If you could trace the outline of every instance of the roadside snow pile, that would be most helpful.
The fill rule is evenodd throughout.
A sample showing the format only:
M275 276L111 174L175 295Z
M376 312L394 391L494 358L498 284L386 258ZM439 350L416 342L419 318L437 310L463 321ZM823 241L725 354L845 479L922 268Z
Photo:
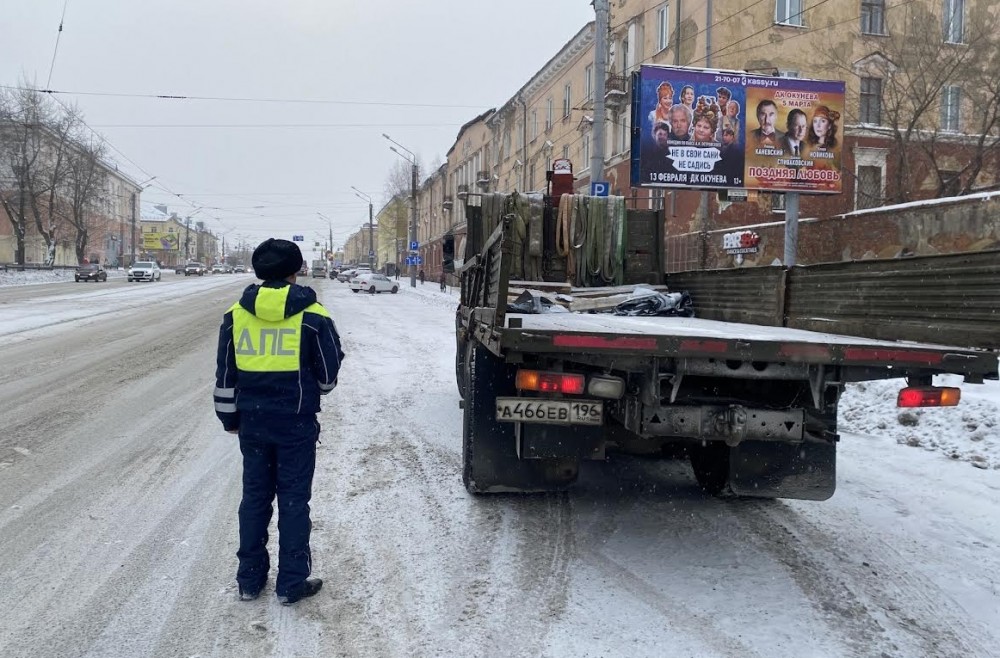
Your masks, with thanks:
M75 269L34 270L29 270L22 272L11 270L6 272L0 269L0 287L68 282L75 282L74 275ZM126 277L125 272L112 269L107 270L109 279Z
M982 385L963 384L960 377L950 375L935 377L935 385L961 387L962 398L958 407L906 409L896 407L897 394L905 385L905 380L883 380L848 385L840 404L840 430L894 438L898 444L940 453L954 460L966 461L979 468L1000 470L1000 382L988 381Z

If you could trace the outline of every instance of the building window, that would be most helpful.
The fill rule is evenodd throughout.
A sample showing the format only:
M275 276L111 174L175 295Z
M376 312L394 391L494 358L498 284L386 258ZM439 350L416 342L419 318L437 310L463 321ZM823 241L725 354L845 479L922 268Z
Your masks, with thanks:
M534 162L530 164L529 173L529 179L527 187L527 190L530 191L534 189L533 184L534 186L535 172L535 164Z
M885 0L862 0L861 5L861 30L863 34L880 35L885 35L885 30L884 18L885 12Z
M778 77L789 78L799 78L800 74L798 70L788 70L782 69L778 71Z
M505 130L503 140L503 150L506 157L510 155L511 136L509 130Z
M802 0L776 0L776 6L775 19L777 23L788 25L800 26L804 25L802 14Z
M944 0L944 40L949 43L964 43L964 26L965 0Z
M566 84L564 88L563 109L563 117L569 117L571 112L572 107L571 102L571 84Z
M545 130L548 131L552 127L553 123L553 117L554 107L552 98L547 98L546 111Z
M562 158L565 159L569 159L569 145L567 144L562 147Z
M657 37L656 48L657 52L664 50L668 46L669 38L669 3L660 7L657 11Z
M581 170L585 170L590 167L591 153L591 138L589 134L583 136L582 145L583 162L581 166Z
M955 86L945 86L942 91L942 108L941 127L943 131L954 132L958 132L960 127L960 111L961 91L959 87Z
M520 123L516 124L514 129L516 134L516 147L519 152L524 146L524 138L523 127ZM508 147L509 149L509 142Z
M862 123L877 125L881 124L882 79L878 78L861 78L861 91L859 116Z
M654 188L650 190L649 205L649 210L662 210L664 207L664 198L665 192L661 189Z
M882 203L882 170L879 166L861 165L857 169L857 190L856 209L860 210L879 207Z
M531 129L530 133L532 141L536 139L538 133L537 110L533 109L531 113Z
M785 200L785 193L771 193L771 206L772 212L780 213L784 213L786 209Z
M585 97L587 101L593 101L594 77L593 73L594 69L592 64L588 64L585 69Z
M618 126L618 148L617 153L626 153L630 146L628 138L630 133L629 128L629 115L623 115L621 125Z

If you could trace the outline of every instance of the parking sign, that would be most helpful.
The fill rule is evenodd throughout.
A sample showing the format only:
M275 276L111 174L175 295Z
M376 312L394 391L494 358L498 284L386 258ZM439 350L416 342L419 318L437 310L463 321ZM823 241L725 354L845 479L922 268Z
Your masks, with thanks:
M591 183L591 196L600 197L605 197L609 196L610 188L609 182L605 181L596 181Z

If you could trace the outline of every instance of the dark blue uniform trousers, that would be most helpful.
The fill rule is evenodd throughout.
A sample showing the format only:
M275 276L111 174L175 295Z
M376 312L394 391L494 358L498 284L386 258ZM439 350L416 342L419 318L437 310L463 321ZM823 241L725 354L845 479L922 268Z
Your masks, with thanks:
M278 574L275 589L277 595L286 596L295 593L311 573L310 533L311 527L309 503L314 472L319 426L314 415L276 417L272 415L265 417L243 413L240 422L239 438L243 461L243 497L239 508L240 544L237 555L239 560L237 582L244 591L260 591L267 580L270 563L267 547L269 522L272 516L272 504L276 494L278 501Z

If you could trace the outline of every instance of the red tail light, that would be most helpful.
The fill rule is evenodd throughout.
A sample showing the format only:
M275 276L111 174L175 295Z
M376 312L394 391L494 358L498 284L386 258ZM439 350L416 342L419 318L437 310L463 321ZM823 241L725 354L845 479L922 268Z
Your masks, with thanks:
M544 392L555 392L569 394L582 394L585 389L585 376L580 374L572 374L552 372L542 372L530 370L519 370L516 379L516 387L520 390L528 390Z
M961 392L959 388L947 387L907 387L900 391L897 400L897 407L930 407L955 406L959 404Z

